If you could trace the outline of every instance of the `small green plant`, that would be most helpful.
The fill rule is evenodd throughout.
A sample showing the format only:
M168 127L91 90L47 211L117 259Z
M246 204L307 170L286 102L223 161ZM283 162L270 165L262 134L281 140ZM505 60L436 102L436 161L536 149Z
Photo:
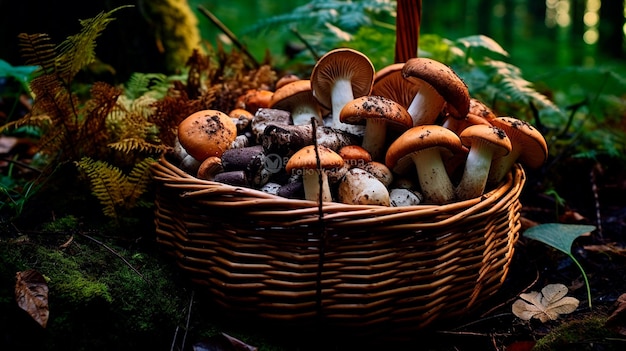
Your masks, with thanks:
M596 226L573 224L549 223L544 223L530 228L525 231L523 235L525 237L539 241L568 255L580 270L584 279L587 291L589 308L593 307L592 306L591 292L587 276L582 266L572 254L572 246L574 241L579 237L596 229Z

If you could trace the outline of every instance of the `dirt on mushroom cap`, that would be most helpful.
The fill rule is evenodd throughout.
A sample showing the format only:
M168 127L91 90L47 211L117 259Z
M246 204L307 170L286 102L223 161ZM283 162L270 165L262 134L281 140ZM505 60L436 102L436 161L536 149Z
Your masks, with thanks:
M198 160L202 161L211 156L220 156L224 151L228 149L237 136L237 129L235 124L229 116L222 112L215 110L203 110L192 114L185 119L179 124L178 135L181 144L189 154Z

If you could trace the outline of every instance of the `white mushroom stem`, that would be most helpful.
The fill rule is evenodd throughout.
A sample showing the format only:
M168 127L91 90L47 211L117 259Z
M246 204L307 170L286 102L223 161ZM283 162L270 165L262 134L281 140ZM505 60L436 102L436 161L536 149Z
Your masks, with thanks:
M448 175L440 153L439 148L433 147L411 153L410 157L415 164L422 193L427 200L433 203L440 204L451 202L455 197L455 189Z
M387 124L385 120L376 118L373 118L366 121L365 129L361 146L370 153L372 159L376 160L380 159L381 155L385 152L384 148L386 140Z
M496 159L493 164L490 170L488 177L488 182L493 183L499 183L506 175L511 169L517 160L521 152L519 145L513 145L512 150L506 156Z
M436 119L443 108L445 103L445 101L433 87L425 82L420 82L420 88L418 92L414 97L411 103L407 108L407 111L411 116L413 120L413 126L428 124L432 124Z
M332 128L339 129L348 132L352 134L361 136L364 132L364 127L360 126L343 123L340 120L340 113L342 109L346 104L354 99L354 94L352 88L352 84L349 78L338 78L333 84L331 90L331 100L332 108L331 112L332 116Z
M324 125L324 122L322 118L320 108L312 104L305 103L294 106L291 112L291 117L294 125L298 125L311 124L311 118L315 119L318 126Z
M326 172L313 169L302 169L303 175L302 175L305 197L304 199L318 202L320 198L320 190L322 191L321 196L322 202L328 202L332 201L332 197L328 181L328 176ZM320 185L320 177L322 182Z
M458 200L465 200L481 196L485 188L493 157L494 150L485 142L481 142L475 141L472 145L468 154L463 174L457 188L456 192Z

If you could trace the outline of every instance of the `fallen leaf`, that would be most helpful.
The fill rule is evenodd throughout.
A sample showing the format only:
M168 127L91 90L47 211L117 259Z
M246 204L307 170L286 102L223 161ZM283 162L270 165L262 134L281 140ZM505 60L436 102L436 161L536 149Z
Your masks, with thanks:
M618 298L616 302L616 308L611 314L608 318L605 325L609 328L622 335L626 335L626 294L621 294Z
M519 318L525 320L529 320L533 318L537 318L544 323L550 320L556 320L562 314L567 314L572 312L579 306L579 300L573 297L567 297L568 288L562 284L549 284L543 288L540 292L533 291L521 294L519 299L513 303L512 308L513 313Z
M626 248L622 247L619 247L617 244L613 243L606 243L608 244L592 245L587 245L583 246L584 249L588 251L603 253L615 254L621 256L626 256Z
M25 311L37 322L44 328L46 327L49 315L48 296L48 286L43 275L33 269L16 273L15 297L18 306Z

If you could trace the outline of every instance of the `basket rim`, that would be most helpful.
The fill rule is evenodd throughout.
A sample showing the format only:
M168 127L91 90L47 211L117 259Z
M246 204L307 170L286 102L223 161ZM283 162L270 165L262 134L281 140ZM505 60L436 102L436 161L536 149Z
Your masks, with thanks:
M197 178L176 166L163 155L151 166L153 179L162 183L166 187L181 190L181 197L190 198L202 198L206 196L219 197L219 202L203 201L207 204L219 204L220 206L243 207L250 205L260 206L265 202L275 207L280 206L290 207L290 211L302 211L302 215L320 212L322 208L326 219L334 213L351 212L356 213L360 211L372 215L393 215L418 210L425 213L455 212L478 205L485 206L492 201L496 201L507 193L519 193L525 182L525 173L523 168L519 163L515 163L501 184L478 197L470 199L443 204L421 204L401 207L374 205L358 205L335 202L324 202L319 205L316 201L287 198L261 191L257 189L231 185L219 182Z

